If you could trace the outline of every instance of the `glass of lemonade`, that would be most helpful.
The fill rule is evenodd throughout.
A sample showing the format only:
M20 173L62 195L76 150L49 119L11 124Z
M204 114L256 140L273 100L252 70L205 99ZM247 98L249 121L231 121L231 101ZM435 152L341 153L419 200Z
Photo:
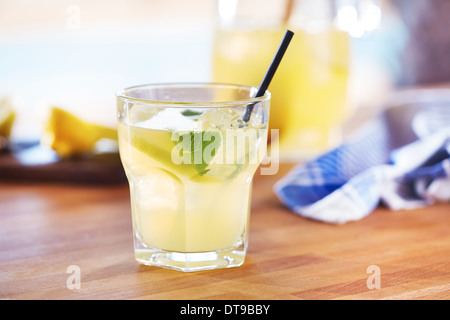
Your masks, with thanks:
M270 87L272 95L271 108L277 112L271 112L270 125L272 129L279 129L279 138L280 156L282 161L295 161L315 156L340 143L343 123L350 111L347 98L347 87L349 72L350 44L348 34L336 27L334 18L336 11L336 0L305 0L291 1L291 16L286 17L286 10L289 1L269 0L218 0L219 23L216 29L213 54L213 81L236 82L251 85L257 85L263 76L264 66L269 64L273 55L273 49L287 27L296 33Z
M143 264L185 271L192 271L240 266L244 262L248 240L248 229L252 181L257 168L266 154L270 96L269 92L258 98L253 98L258 88L249 86L209 83L160 84L137 86L121 90L117 95L118 107L118 129L120 154L130 187L135 256L137 261ZM250 119L246 122L241 118L248 106L253 106Z

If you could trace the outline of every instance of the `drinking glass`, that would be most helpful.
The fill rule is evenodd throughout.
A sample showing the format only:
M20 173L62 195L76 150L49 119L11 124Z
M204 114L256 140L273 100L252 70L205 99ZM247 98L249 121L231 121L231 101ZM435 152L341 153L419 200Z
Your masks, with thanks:
M212 83L146 84L124 89L117 93L119 147L121 159L129 182L133 226L135 259L142 264L187 271L192 271L240 266L244 262L248 241L248 233L252 180L259 165L266 154L270 93L258 98L253 98L258 88L248 86ZM244 122L243 115L248 107L253 107L250 119Z

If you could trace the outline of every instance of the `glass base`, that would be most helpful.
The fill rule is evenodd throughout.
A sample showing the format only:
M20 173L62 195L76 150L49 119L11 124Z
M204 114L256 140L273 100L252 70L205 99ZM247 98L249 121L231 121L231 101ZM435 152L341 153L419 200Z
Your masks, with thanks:
M135 250L135 257L138 262L145 265L153 266L187 272L236 267L241 266L244 262L246 252L246 248L241 246L242 247L229 249L205 252L179 252L167 251L159 249L149 248Z

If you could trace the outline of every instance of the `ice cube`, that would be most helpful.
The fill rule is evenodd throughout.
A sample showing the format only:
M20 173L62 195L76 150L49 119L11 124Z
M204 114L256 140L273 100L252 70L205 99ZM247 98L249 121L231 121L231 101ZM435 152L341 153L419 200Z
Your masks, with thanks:
M146 211L151 212L152 206L161 207L167 207L174 210L182 206L182 203L179 203L179 199L183 198L184 190L184 184L179 178L169 171L160 168L152 167L142 171L134 170L132 173L132 180L134 195L135 199L139 202L139 206L146 209Z
M154 116L160 111L161 111L161 108L149 108L144 105L136 103L129 110L128 118L130 124L134 124L136 123L145 121L150 119Z
M217 130L235 129L244 127L246 124L242 119L241 115L237 110L230 108L221 108L208 111L198 117L198 128L204 130L219 129Z
M136 126L153 129L166 130L178 130L187 131L194 130L196 126L196 122L190 117L185 116L181 113L185 110L184 109L178 108L166 108L154 115L150 118L144 121L136 123Z
M177 240L185 238L184 234L185 230L185 187L182 181L171 172L153 167L148 169L148 173L140 174L134 172L130 174L131 200L135 227L137 232L137 236L144 245L152 247L163 248L169 248L177 246ZM181 248L175 249L183 249L181 244Z

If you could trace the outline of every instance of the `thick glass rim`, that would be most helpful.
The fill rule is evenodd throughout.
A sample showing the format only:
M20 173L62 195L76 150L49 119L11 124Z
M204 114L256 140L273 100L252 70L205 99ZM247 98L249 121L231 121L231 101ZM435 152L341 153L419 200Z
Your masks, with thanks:
M254 98L249 97L249 98L239 100L202 102L190 101L175 101L155 100L136 98L126 94L127 91L148 88L168 88L173 87L186 88L193 87L191 88L211 87L233 89L244 89L250 92L257 92L258 88L253 86L227 83L205 82L179 82L175 83L154 83L132 86L121 89L116 92L116 98L125 102L129 102L153 105L184 108L188 106L189 108L222 107L239 106L253 104L260 102L268 101L272 94L267 90L264 95L260 97Z

